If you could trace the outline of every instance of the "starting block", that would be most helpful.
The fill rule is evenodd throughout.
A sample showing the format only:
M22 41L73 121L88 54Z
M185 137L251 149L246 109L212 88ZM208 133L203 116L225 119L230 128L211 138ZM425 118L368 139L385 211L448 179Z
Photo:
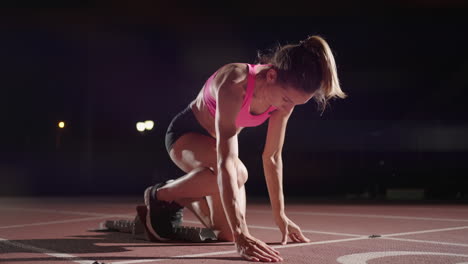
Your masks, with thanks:
M100 223L99 231L118 232L127 233L131 234L136 238L152 241L159 241L147 232L145 227L146 221L147 208L143 204L136 207L137 214L133 220L128 219L112 220L107 220L104 222ZM201 227L179 226L174 228L171 239L198 243L205 242L212 242L217 241L217 236L219 231Z
M179 226L174 229L174 237L175 239L187 241L192 242L204 242L217 241L217 234L218 232L208 228L194 227L183 226Z

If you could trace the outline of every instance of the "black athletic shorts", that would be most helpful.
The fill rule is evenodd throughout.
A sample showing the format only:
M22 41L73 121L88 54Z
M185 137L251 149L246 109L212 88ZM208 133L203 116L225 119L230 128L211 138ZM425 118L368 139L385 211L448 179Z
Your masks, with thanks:
M165 142L166 148L168 152L172 149L173 144L183 135L187 133L197 133L208 136L213 138L199 123L196 118L190 106L190 105L175 116L172 120L168 127L165 137Z

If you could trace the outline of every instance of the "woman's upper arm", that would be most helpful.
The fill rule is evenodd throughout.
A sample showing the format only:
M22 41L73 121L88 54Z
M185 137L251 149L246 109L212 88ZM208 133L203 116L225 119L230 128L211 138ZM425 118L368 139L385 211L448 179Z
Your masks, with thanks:
M287 124L290 116L294 109L294 106L288 111L278 110L273 113L269 119L267 134L266 141L263 153L263 158L268 160L273 158L277 158L281 153L283 147Z
M214 84L218 86L216 96L217 103L215 123L217 144L218 161L227 159L229 157L238 157L237 129L236 124L236 119L242 105L243 99L243 90L242 71L235 66L231 66L218 74Z

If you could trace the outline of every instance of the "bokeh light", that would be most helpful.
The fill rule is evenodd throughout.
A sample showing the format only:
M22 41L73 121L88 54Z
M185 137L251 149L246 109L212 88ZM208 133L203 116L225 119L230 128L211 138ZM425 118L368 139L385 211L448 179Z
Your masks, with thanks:
M152 130L154 126L154 122L151 120L146 120L145 122L145 126L146 130Z
M136 127L139 132L144 132L146 128L146 126L144 122L137 122Z

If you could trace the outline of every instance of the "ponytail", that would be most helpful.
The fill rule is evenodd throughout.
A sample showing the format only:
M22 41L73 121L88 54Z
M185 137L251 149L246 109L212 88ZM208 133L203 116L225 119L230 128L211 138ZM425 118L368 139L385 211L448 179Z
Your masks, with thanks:
M257 63L264 64L272 64L274 68L278 71L278 81L289 84L298 89L308 93L314 93L314 99L322 113L325 109L330 99L337 97L342 99L348 97L341 89L339 82L336 65L332 51L326 41L321 36L311 36L297 44L279 45L263 53L258 51L257 56Z

